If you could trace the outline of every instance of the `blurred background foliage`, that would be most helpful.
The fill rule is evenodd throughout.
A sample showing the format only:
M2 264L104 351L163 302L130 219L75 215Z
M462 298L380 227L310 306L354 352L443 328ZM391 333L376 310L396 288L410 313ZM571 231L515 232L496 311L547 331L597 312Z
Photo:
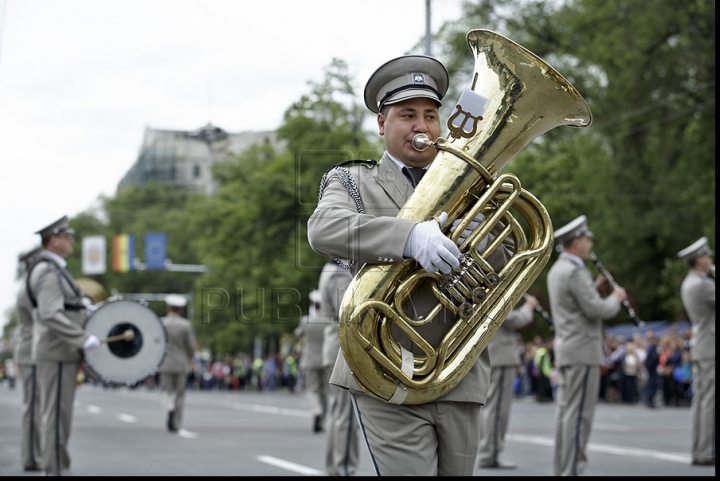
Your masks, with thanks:
M547 132L519 153L506 167L548 208L555 230L583 213L596 237L594 251L627 292L640 317L646 320L684 320L678 289L687 269L675 253L704 235L715 246L715 2L711 0L587 0L541 2L515 0L463 1L463 17L444 25L434 36L432 53L447 65L452 85L445 99L455 99L467 87L475 64L466 42L467 31L483 28L506 35L548 62L580 91L593 111L593 125L583 129L560 127ZM175 264L205 264L208 272L138 271L91 276L112 292L193 294L190 312L200 343L215 355L252 352L258 338L264 352L278 352L281 337L290 334L307 308L307 295L315 286L324 260L308 247L305 223L315 207L320 177L334 164L355 158L380 158L383 148L373 117L364 106L362 95L365 79L353 78L343 59L332 59L321 83L308 82L308 92L287 109L278 133L288 146L279 152L264 144L215 165L213 173L220 189L211 197L159 185L123 188L112 198L101 198L101 207L70 219L79 239L85 236L132 233L139 239L148 232L167 232L169 257ZM548 308L545 275L556 258L557 252L529 290ZM521 332L525 338L551 335L541 318ZM70 272L81 273L81 242L69 260ZM423 54L424 39L410 52L388 52L388 59L404 53ZM607 324L630 322L624 311ZM150 302L150 307L162 316L162 302ZM444 118L454 103L445 101ZM135 255L143 256L141 244Z

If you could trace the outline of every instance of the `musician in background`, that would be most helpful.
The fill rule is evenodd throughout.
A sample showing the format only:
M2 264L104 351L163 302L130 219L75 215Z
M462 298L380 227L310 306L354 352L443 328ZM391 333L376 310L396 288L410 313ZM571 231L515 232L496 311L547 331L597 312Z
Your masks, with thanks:
M21 283L21 287L18 292L15 306L18 328L14 345L13 359L18 368L23 390L23 396L21 446L22 463L25 471L40 471L42 465L40 429L41 425L41 415L38 390L36 379L36 366L31 353L33 321L32 314L33 307L27 291L27 274L30 268L42 251L41 246L19 257L19 261L24 264L24 272Z
M593 245L593 233L588 229L586 216L582 215L557 230L553 235L563 249L557 260L546 275L550 305L555 325L555 337L554 341L555 363L559 371L559 380L556 399L556 420L554 474L558 476L576 476L581 475L587 463L586 447L590 434L595 407L599 396L600 380L600 366L604 364L603 347L603 321L612 318L618 314L627 295L623 287L617 287L604 299L597 289L605 281L601 275L594 280L584 261L590 257Z
M349 391L328 383L328 399L326 451L326 470L328 476L351 476L355 474L359 461L360 429L353 410L351 397ZM340 344L338 336L338 315L343 296L353 277L351 273L330 258L322 269L317 287L320 292L323 315L333 321L323 328L322 362L328 381L340 351Z
M692 433L692 464L702 466L715 466L715 328L715 279L709 275L714 265L712 257L713 252L708 246L708 239L703 237L693 244L679 252L678 256L688 262L689 270L681 285L681 296L684 308L692 325L690 344L693 395L691 403Z
M299 368L303 381L306 394L313 410L313 424L312 428L315 433L322 432L327 410L327 379L322 362L323 334L325 328L329 323L322 311L320 290L314 290L309 293L310 303L308 314L301 317L299 324L294 331L294 335L303 339L300 356Z
M490 341L487 347L490 355L491 367L490 384L487 401L480 411L480 440L478 462L480 468L498 468L513 469L517 467L514 463L499 461L499 454L503 450L513 396L513 383L521 362L517 349L516 331L526 326L532 322L535 308L538 304L538 300L534 296L526 295L524 304L512 310Z
M416 134L424 133L433 141L441 135L439 108L449 82L446 66L431 57L412 55L397 58L385 63L372 74L366 85L364 95L366 106L376 115L379 134L384 137L386 151L379 162L359 161L331 169L323 178L318 206L308 222L308 241L317 254L347 261L354 276L364 264L390 263L414 258L422 268L431 273L449 273L460 265L460 250L441 230L435 219L419 223L396 216L437 154L434 148L418 152L411 143ZM485 349L465 376L451 391L435 401L411 405L380 401L365 393L354 379L342 352L337 359L329 382L350 391L376 474L402 476L473 475L478 450L480 406L486 402L490 373L489 355ZM406 307L411 316L426 316L438 303L429 286L425 285L412 295ZM430 322L422 327L421 332L437 344L457 319L445 308ZM489 256L488 262L498 271L505 265L512 251L504 243ZM394 325L393 336L404 349L416 356L425 353ZM448 213L442 213L440 222L445 223Z
M66 267L66 259L73 251L74 236L75 232L69 225L68 216L63 217L37 232L41 237L43 250L28 272L27 293L34 307L33 339L31 351L36 364L36 372L42 416L42 458L46 475L68 475L71 463L68 448L78 370L83 357L83 352L100 347L100 341L95 335L87 333L83 328L86 316L81 290Z
M196 348L196 343L192 323L182 315L187 302L187 297L175 294L169 294L165 299L167 315L161 319L167 334L168 349L158 370L160 378L161 402L164 408L168 411L167 424L167 429L174 433L179 431L182 424L184 408L184 401L187 378Z

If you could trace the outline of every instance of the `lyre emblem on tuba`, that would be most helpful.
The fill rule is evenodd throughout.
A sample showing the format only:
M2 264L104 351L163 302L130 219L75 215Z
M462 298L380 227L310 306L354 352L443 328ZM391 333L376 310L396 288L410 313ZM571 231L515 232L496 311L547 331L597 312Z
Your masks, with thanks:
M448 212L448 219L441 228L455 243L468 225L481 213L485 219L459 247L463 256L460 269L447 278L438 273L428 273L413 260L364 266L357 274L345 293L339 312L339 336L342 351L356 381L366 393L380 400L400 404L418 404L433 401L448 393L464 378L512 308L517 304L548 262L552 250L553 232L550 218L544 206L530 193L522 188L516 175L500 172L519 151L540 135L558 126L586 127L592 120L590 109L576 89L544 61L523 47L497 33L485 30L473 30L466 35L467 43L476 58L471 88L465 91L448 122L450 136L433 141L423 134L417 135L412 144L420 151L432 146L439 152L422 181L397 215L419 223ZM441 311L450 313L454 320L441 340L424 339L420 333ZM405 311L413 295L421 289L430 291L438 301L434 308L416 317ZM505 266L496 271L487 259L507 240L513 241L516 250ZM501 232L481 250L478 245L496 226ZM410 353L395 337L398 333L411 341L415 349ZM457 218L461 222L451 234L450 227Z
M483 114L487 100L480 96L469 90L465 90L461 96L456 106L456 110L449 118L447 123L451 135L456 138L470 138L474 137L477 131L478 123L483 120ZM472 125L470 129L465 129L468 122ZM462 118L459 117L462 113Z

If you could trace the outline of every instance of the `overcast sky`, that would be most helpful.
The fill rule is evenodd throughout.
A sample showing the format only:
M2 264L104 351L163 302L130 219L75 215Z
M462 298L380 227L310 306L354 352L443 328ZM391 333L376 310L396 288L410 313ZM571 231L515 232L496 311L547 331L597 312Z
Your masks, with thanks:
M284 110L308 91L308 80L320 81L332 58L344 59L357 76L360 93L369 75L385 61L408 52L425 34L426 17L425 0L364 0L360 3L333 0L0 0L0 205L5 232L0 241L0 325L5 322L5 311L13 307L19 285L15 279L18 255L40 244L34 232L64 215L73 216L91 207L100 195L113 196L118 183L135 161L146 128L192 130L211 123L231 132L270 130L279 128ZM461 0L432 0L431 28L435 33L443 22L459 18ZM82 250L79 240L74 249Z

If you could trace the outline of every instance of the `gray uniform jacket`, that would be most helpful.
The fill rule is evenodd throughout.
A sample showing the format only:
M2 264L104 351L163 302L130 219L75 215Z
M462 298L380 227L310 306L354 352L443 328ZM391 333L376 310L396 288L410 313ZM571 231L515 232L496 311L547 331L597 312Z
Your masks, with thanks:
M560 367L574 365L604 365L602 321L617 316L622 304L613 296L602 298L597 289L592 275L585 264L561 252L558 259L548 272L547 285L551 310L555 326L554 348L556 365Z
M516 330L520 329L531 323L533 320L534 311L525 305L519 308L513 309L493 336L487 348L489 352L492 367L507 366L517 366L521 365L521 360L519 355L516 334Z
M370 168L364 165L356 165L348 167L361 195L365 213L359 213L357 206L335 171L329 173L322 197L308 223L308 239L311 246L317 253L334 258L354 260L353 275L365 264L395 262L403 260L403 251L410 233L416 222L396 217L400 209L414 191L413 186L385 153L378 165ZM438 401L476 402L481 404L486 401L489 384L490 361L488 351L484 350L473 367L459 384ZM417 330L432 345L436 346L456 320L448 311L444 311L430 323ZM357 391L361 391L341 353L335 365L330 383ZM438 303L428 284L417 291L411 300L416 314L425 315ZM496 251L488 261L496 270L505 265L510 254L504 247ZM405 348L416 354L422 353L405 335L393 326L394 338Z
M59 267L44 250L39 259L33 264L29 285L38 306L34 311L32 355L36 361L77 362L82 361L82 347L89 335L83 328L86 316L82 301L81 290L67 269Z
M17 364L30 365L34 364L31 353L33 324L32 311L33 307L27 292L26 285L26 277L23 277L21 287L18 292L15 306L18 324L18 328L15 343L14 359Z
M329 324L329 320L321 317L321 312L317 312L312 315L306 315L302 316L299 323L294 332L295 336L304 338L302 346L300 359L298 367L301 369L313 369L323 367L322 362L323 334L325 327Z
M167 350L164 358L158 370L161 373L185 373L189 371L189 361L193 356L195 351L196 345L194 333L191 321L177 314L171 313L161 319L166 331L168 342Z
M690 355L692 360L715 360L715 281L706 275L691 269L681 284L681 299L692 324L692 330L690 342Z
M322 353L322 364L326 367L334 365L340 350L340 344L338 336L338 315L343 296L353 277L349 270L342 267L333 261L330 261L324 266L319 279L318 288L321 294L322 310L325 317L329 318L332 322L325 326Z

